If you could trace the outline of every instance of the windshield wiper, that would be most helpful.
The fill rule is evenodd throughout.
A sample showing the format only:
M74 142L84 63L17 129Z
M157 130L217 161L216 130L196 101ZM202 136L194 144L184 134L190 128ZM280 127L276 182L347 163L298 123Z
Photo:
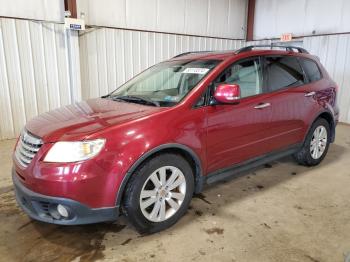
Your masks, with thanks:
M124 96L111 96L111 99L114 100L121 100L129 102L139 103L156 106L158 107L160 106L159 102L154 101L150 99L143 97L128 95Z

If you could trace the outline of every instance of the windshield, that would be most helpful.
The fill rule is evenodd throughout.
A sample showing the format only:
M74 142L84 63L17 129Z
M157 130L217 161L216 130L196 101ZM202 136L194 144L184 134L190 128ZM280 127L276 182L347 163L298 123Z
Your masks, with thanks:
M117 89L109 96L114 100L123 100L128 102L139 103L158 106L171 106L176 104L192 90L220 61L216 60L182 60L178 61L171 61L160 63L146 70Z

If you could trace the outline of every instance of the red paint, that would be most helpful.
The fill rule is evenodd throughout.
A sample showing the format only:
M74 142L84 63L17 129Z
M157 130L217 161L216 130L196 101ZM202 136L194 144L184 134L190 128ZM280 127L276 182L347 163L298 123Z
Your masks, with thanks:
M14 157L14 165L18 174L25 179L24 184L31 190L45 195L69 198L80 202L94 208L101 207L111 207L115 205L118 189L127 171L144 154L161 145L169 143L177 143L190 147L200 160L204 176L209 173L292 144L302 142L309 127L320 112L329 111L337 121L338 110L335 104L335 84L317 60L311 55L293 53L293 55L308 57L317 62L322 70L324 78L317 82L296 88L292 88L241 99L238 104L226 104L194 108L194 106L209 84L232 62L246 57L270 54L292 54L282 51L262 50L246 52L236 55L232 53L219 53L190 55L175 59L187 59L191 58L202 59L219 59L224 60L198 84L182 102L173 107L153 107L121 102L115 102L105 99L93 99L71 105L40 115L27 123L26 128L32 133L42 138L45 144L41 148L27 168L20 168ZM71 164L45 163L42 160L54 142L90 139L106 138L105 148L95 157L89 160ZM253 109L256 104L270 102L272 106L261 110ZM311 90L317 92L313 98L307 98L303 95ZM233 94L237 94L232 87L224 87L231 90Z
M239 85L233 84L222 84L224 85L220 85L216 88L214 96L216 100L222 103L229 103L227 104L233 103L237 103L237 101L240 97L240 89Z

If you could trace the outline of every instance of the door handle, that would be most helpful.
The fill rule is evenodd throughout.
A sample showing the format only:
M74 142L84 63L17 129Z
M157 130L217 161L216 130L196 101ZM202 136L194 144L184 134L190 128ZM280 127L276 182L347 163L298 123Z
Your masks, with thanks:
M307 97L310 97L315 95L317 93L314 91L307 93L303 96Z
M269 103L261 103L253 107L256 109L261 109L271 106L271 104Z

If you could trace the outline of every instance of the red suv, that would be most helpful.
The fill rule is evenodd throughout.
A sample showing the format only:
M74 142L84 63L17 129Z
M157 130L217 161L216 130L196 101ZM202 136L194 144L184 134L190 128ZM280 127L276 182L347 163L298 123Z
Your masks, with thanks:
M298 47L250 46L236 51L214 52L195 52L185 53L151 67L106 96L69 105L38 116L27 123L17 143L14 155L13 179L18 203L30 217L46 222L65 225L82 224L116 220L120 214L124 214L137 231L150 233L159 231L172 225L184 215L193 195L202 191L204 185L239 174L248 169L293 153L297 162L303 165L312 166L319 164L326 155L330 143L334 141L339 112L336 103L337 87L317 58Z

